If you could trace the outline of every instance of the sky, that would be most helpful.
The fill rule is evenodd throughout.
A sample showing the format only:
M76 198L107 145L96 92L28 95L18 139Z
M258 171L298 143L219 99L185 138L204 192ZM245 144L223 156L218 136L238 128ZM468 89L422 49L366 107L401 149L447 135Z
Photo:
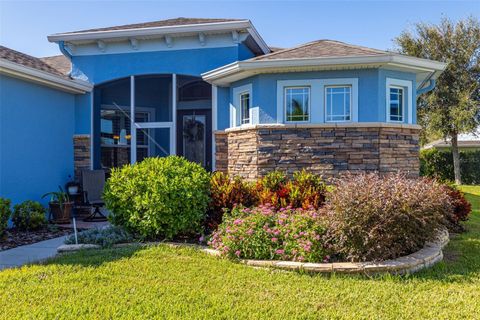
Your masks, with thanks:
M40 57L60 54L57 45L48 42L47 35L55 33L165 19L179 17L218 18L243 18L250 19L267 43L272 46L288 47L319 39L332 39L384 50L394 48L393 39L405 30L413 30L414 24L420 22L439 23L443 16L456 21L472 15L480 18L480 0L460 1L411 1L407 0L387 1L262 1L88 1L10 1L0 0L0 44L34 56Z

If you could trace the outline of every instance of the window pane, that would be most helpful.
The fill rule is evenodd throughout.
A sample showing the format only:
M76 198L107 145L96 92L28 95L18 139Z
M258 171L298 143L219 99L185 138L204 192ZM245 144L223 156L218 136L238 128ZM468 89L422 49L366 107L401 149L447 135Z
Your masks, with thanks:
M244 93L240 95L241 118L241 124L248 124L250 121L249 115L250 103L250 94L248 93Z
M309 95L310 89L307 87L300 87L296 88L285 88L286 112L286 121L309 121Z
M390 111L390 121L403 121L403 94L404 90L401 88L390 87L390 106L389 104Z
M334 87L326 87L326 121L351 121L351 86L336 86Z

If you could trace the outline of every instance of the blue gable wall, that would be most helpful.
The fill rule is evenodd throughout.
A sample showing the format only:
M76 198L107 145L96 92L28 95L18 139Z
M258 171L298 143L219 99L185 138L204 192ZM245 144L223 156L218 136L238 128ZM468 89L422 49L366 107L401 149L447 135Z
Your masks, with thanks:
M147 52L136 52L120 54L108 54L81 56L73 56L72 61L73 65L72 76L77 77L86 76L89 82L96 84L133 75L172 73L198 76L202 73L230 63L239 60L239 51L242 51L242 57L245 53L236 46L231 47L165 51Z
M233 90L238 87L248 84L252 84L252 108L259 107L259 123L277 123L277 81L286 80L330 79L341 78L358 78L358 122L386 122L386 78L388 77L405 80L411 80L415 89L415 74L402 72L379 69L362 69L360 70L326 71L316 72L299 72L256 75L233 83L230 88L230 103L234 103ZM412 100L413 112L413 123L416 123L416 98L414 93ZM310 107L314 108L317 106L313 105Z
M6 76L0 75L0 196L10 198L14 204L26 200L40 201L46 205L48 199L40 199L44 193L57 190L59 185L63 186L68 180L69 175L73 176L73 144L75 104L75 99L74 95L32 83Z
M241 44L237 46L183 50L174 50L150 52L136 52L120 54L104 54L72 57L72 76L83 78L96 85L109 81L134 75L153 74L167 74L171 73L198 76L205 72L235 61L253 57L253 53L245 45ZM76 98L76 105L75 134L86 134L91 132L91 98L90 93ZM220 129L228 125L228 103L226 108L227 114L220 110L223 105L219 97L219 109L217 122Z

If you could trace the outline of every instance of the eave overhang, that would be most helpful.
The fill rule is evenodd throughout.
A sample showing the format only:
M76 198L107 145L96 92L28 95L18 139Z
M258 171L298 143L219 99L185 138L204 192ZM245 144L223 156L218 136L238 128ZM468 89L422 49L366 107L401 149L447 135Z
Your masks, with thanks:
M227 86L236 81L258 74L273 73L314 71L377 68L386 68L396 70L413 72L417 74L417 83L423 83L423 79L430 78L436 79L445 68L447 64L440 62L395 54L386 54L363 56L348 56L309 58L258 60L253 59L242 61L238 61L215 69L202 74L203 79L212 84L220 86Z
M3 74L31 82L37 83L56 89L66 92L76 94L82 94L89 92L93 89L93 85L86 81L69 79L50 73L15 63L5 59L0 59L0 74Z
M74 44L80 44L104 40L125 40L149 37L180 36L203 33L237 32L243 30L247 32L256 42L264 54L270 53L270 49L253 25L249 20L241 20L235 21L195 24L191 24L174 26L152 27L117 30L93 31L65 33L54 34L47 37L50 42L58 42L62 41Z

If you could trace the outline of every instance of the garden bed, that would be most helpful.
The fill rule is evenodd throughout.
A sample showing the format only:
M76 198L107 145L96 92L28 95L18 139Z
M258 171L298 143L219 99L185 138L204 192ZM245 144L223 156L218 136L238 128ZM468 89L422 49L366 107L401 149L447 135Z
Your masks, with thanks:
M307 263L292 261L264 260L242 259L238 262L253 267L281 269L291 271L298 271L312 273L332 273L365 274L369 275L376 274L402 274L413 273L433 265L439 262L443 259L443 254L442 249L446 246L449 241L449 235L446 229L438 232L436 240L427 243L423 248L416 252L396 259L374 262L345 262L323 263ZM163 244L174 247L194 247L210 255L219 256L221 255L220 251L203 246L186 243L164 242L151 242L149 243L124 243L112 245L116 248L119 248L131 245L147 246ZM71 245L63 245L57 248L58 253L63 253L91 249L101 249L103 246L91 244L73 244Z
M0 240L0 251L11 249L20 246L27 245L50 239L59 237L69 235L73 233L73 229L67 228L62 228L54 227L48 226L50 227L45 227L38 230L30 231L23 231L16 229L10 229L6 230L4 236Z

